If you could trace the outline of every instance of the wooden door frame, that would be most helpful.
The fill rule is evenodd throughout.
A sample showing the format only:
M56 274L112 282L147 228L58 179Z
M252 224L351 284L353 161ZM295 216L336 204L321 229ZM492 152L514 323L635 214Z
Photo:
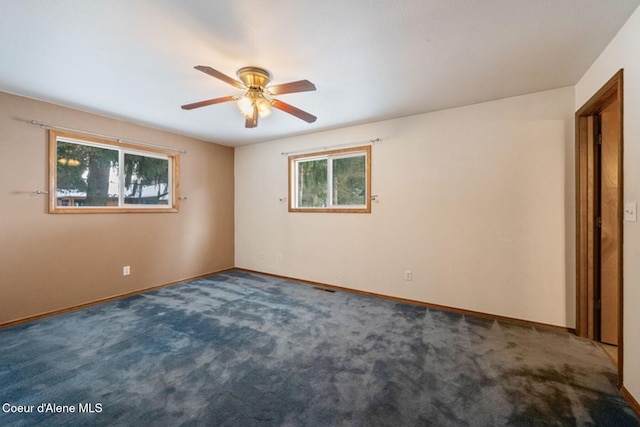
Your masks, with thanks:
M619 294L618 355L618 386L623 384L623 234L623 87L623 70L621 69L594 95L575 113L576 197L576 332L579 336L594 339L596 335L595 330L593 300L592 298L596 280L597 256L596 227L594 214L596 193L594 140L595 118L610 102L618 101L619 136L618 159L618 198L620 205L618 222L620 226L619 251L619 277L617 286Z

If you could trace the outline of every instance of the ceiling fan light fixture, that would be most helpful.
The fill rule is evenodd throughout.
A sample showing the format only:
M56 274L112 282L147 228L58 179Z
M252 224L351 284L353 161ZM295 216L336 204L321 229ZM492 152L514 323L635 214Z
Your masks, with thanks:
M70 158L65 158L63 157L58 159L58 163L64 166L69 166L76 167L80 165L81 163L78 159Z
M265 118L271 114L271 102L265 97L262 94L254 92L248 92L237 100L237 104L242 114L247 118L251 118L254 113L254 107L257 108L260 118Z

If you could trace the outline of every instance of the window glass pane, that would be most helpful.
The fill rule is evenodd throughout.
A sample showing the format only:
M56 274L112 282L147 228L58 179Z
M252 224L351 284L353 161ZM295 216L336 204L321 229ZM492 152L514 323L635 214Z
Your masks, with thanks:
M169 159L124 153L124 171L125 175L124 188L124 199L125 204L152 205L169 205Z
M332 182L333 196L333 204L339 206L347 206L364 205L366 200L366 174L365 155L357 156L333 159L333 178Z
M297 163L297 170L298 174L297 179L298 198L297 199L299 207L327 207L327 158L307 161L301 161Z
M56 200L57 206L103 206L118 205L118 151L101 147L58 141L57 148L57 160L56 169L57 177Z

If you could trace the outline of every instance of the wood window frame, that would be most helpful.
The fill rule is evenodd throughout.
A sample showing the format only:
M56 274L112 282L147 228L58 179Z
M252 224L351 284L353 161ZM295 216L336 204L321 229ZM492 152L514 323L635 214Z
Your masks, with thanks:
M179 154L172 151L149 147L92 136L63 131L49 130L49 213L56 214L129 213L174 213L179 212ZM97 146L115 150L128 154L167 158L169 163L169 193L167 205L121 204L114 206L58 206L57 193L58 140L67 142Z
M289 156L288 162L289 206L289 212L338 213L371 213L371 145L321 151ZM346 154L359 153L364 153L365 159L365 203L362 205L341 207L338 205L334 205L326 207L297 207L297 186L296 163L303 159L324 158L330 159L339 157Z

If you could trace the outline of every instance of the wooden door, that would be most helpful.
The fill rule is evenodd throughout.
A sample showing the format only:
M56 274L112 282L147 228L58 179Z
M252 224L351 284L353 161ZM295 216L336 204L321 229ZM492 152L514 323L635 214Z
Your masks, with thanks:
M623 260L622 247L622 223L621 212L623 188L623 122L623 69L619 71L576 112L576 297L576 332L583 337L617 344L618 362L618 385L622 387L624 370L624 320L623 311L624 285L622 273ZM599 134L603 135L604 149L598 144ZM614 201L608 201L612 193L618 193ZM603 231L598 225L599 220L605 222ZM605 158L604 165L600 160Z
M605 343L618 345L618 337L620 264L620 242L621 236L619 186L620 157L619 152L619 121L617 101L613 101L603 109L599 116L601 141L599 145L600 149L600 183L599 187L600 197L600 237L599 248L600 270L599 306L600 340Z

